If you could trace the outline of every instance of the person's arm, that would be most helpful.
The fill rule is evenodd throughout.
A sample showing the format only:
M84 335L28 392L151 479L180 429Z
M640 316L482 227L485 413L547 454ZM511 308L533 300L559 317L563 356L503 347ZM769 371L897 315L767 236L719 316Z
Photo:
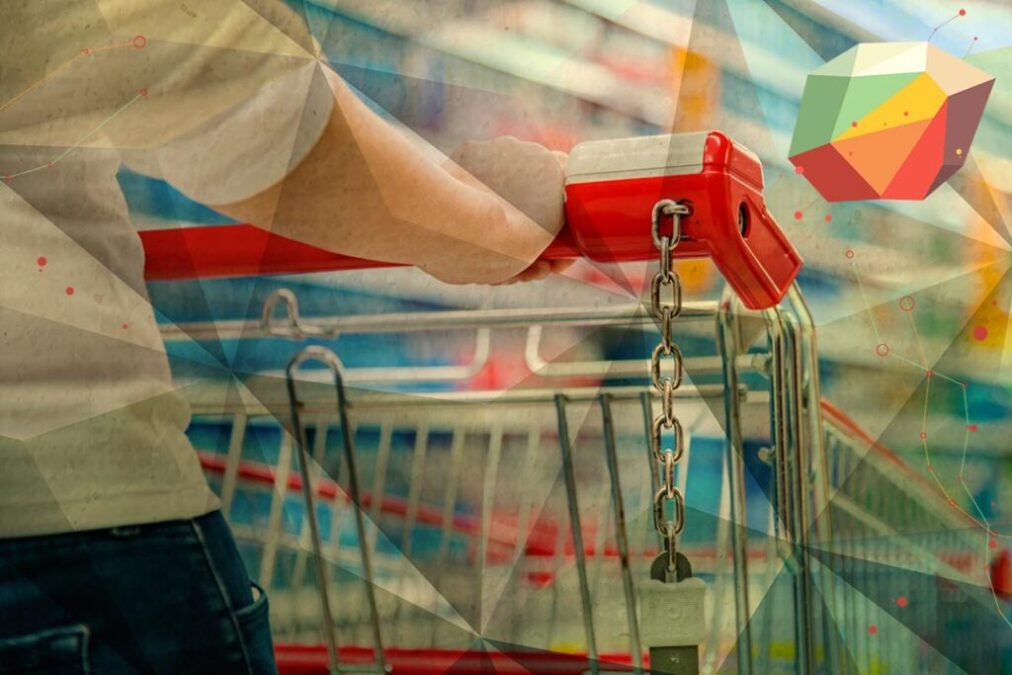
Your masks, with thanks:
M281 235L352 256L414 265L444 281L456 283L480 282L494 283L517 278L545 276L548 266L530 266L563 225L563 167L557 155L538 145L510 139L464 150L458 157L463 165L475 164L480 181L452 161L422 146L369 109L334 72L321 68L335 100L330 117L319 140L282 181L248 199L214 206L218 211Z

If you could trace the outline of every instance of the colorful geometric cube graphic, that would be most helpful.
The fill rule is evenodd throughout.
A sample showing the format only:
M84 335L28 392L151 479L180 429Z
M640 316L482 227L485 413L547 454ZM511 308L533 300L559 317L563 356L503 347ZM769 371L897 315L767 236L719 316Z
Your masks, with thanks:
M876 199L922 200L963 166L995 78L927 42L898 42L894 43L865 43L856 45L808 75L790 149L790 160L828 202Z

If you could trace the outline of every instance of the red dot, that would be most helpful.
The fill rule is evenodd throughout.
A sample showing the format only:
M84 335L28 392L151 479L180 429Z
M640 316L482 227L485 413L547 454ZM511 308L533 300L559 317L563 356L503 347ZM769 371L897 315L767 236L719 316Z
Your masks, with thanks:
M871 635L875 635L877 632L877 627L874 625L870 625L868 628L868 633Z
M955 500L950 498L948 501L949 505L955 507L956 505L956 504Z
M65 290L66 295L70 296L74 295L75 291L74 287L70 286L67 286Z
M800 220L803 216L803 215L802 211L795 211L794 213L794 217L796 220Z
M909 112L908 111L904 111L903 115L906 117L907 116L909 116Z
M908 604L908 599L904 596L900 596L895 600L898 607L905 608Z
M122 329L124 329L124 330L128 328L128 324L127 323L123 323L122 325Z
M48 259L44 256L39 256L36 261L38 266L43 267L47 265L48 261Z
M879 356L884 357L888 355L890 350L889 346L885 343L881 343L876 346L875 351Z
M145 86L145 88L141 88L138 92L138 94L142 97L146 97L148 94L148 90Z
M919 436L921 440L926 440L927 436L926 432L923 432L923 431L919 433Z
M992 538L989 542L989 548L994 549L997 547L997 543L996 539Z
M805 171L803 166L800 165L795 167L795 173L801 175L799 174L804 174Z
M47 168L52 168L54 164L53 162L48 162L47 164Z
M87 56L88 55L92 52L91 51L88 47L82 49L82 54Z
M988 330L984 325L979 325L973 328L973 336L975 340L981 341L985 339L988 335Z
M976 432L978 429L978 424L974 423L972 424L967 425L967 429L972 432Z
M960 9L959 11L959 15L961 16L965 16L966 14L966 10L964 9Z
M135 48L139 49L143 49L146 45L147 41L144 35L137 35L132 39L132 43Z
M857 121L852 121L852 127L857 127L858 125Z
M853 259L855 254L853 250L849 249L847 250L846 250L845 254L848 259Z
M934 373L933 370L929 370L927 371L926 372L926 377L930 378L933 377Z
M827 214L824 218L825 222L827 222L827 223L832 221L832 216L831 214Z

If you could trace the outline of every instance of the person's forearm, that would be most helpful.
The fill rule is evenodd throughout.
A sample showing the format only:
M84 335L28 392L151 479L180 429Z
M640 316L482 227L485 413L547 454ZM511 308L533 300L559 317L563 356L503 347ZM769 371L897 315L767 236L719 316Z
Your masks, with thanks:
M554 236L434 150L428 152L366 107L333 72L326 72L335 95L335 106L321 139L283 181L260 194L241 202L216 206L220 211L285 236L333 251L364 258L412 264L447 282L496 282L510 277L525 269Z

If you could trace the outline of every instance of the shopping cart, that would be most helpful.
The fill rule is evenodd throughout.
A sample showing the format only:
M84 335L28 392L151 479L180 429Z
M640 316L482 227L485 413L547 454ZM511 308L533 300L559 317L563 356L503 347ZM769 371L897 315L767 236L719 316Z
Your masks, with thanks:
M970 665L997 658L985 632L964 631L957 646L950 635L953 621L973 622L958 606L968 589L987 589L986 553L977 524L942 500L937 489L820 397L815 328L802 294L792 285L779 305L748 310L730 288L716 301L683 301L662 277L649 304L456 310L302 317L296 293L283 288L266 295L261 319L166 325L165 340L268 340L292 353L287 369L250 375L239 388L210 380L186 386L194 416L194 442L255 578L267 590L281 673L365 672L562 673L643 671L666 652L646 648L642 601L654 577L683 576L683 554L708 590L695 622L704 628L697 664L652 665L659 672L912 672L943 672L949 661ZM437 337L457 353L462 334L475 341L470 361L419 365L344 365L335 338L388 335ZM658 292L672 291L675 320L661 322L661 345L631 358L547 358L541 353L551 332L585 339L588 331L640 344L657 333ZM199 238L237 236L241 229L199 228L145 235L150 264L162 279L227 273L206 262L180 264L166 250L206 251ZM504 388L487 376L499 334L522 335L527 377ZM257 243L266 272L307 271L305 251L276 245ZM916 604L921 624L905 623L893 601L900 594ZM355 267L357 262L319 252L312 269ZM673 216L677 241L677 211L658 201L652 219ZM658 354L674 361L672 375L661 374ZM665 400L673 401L678 418L666 417ZM876 640L892 623L905 628ZM660 445L677 450L657 458Z

